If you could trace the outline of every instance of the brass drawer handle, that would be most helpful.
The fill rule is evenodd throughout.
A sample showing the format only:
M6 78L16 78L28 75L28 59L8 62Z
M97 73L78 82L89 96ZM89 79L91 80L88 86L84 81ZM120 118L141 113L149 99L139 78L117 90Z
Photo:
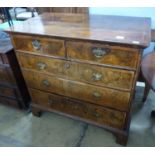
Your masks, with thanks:
M50 98L48 100L48 104L51 105L55 102Z
M39 40L33 40L32 43L33 48L36 50L40 50L41 48L41 44Z
M110 50L111 49L105 48L100 48L94 47L96 48L92 48L92 52L96 58L100 58L107 54Z
M98 81L102 79L102 74L98 73L93 73L92 79L95 81Z
M98 99L101 98L101 93L97 92L93 92L93 96Z
M78 106L76 105L75 104L74 109L78 109Z
M64 66L65 70L66 69L70 68L70 64L69 63L65 63Z
M92 114L92 115L98 118L100 117L100 114L96 112L95 112L93 113Z
M37 65L37 69L42 70L46 69L47 67L46 63L42 62L38 62Z
M44 80L43 79L42 84L47 87L51 86L51 84L48 80Z

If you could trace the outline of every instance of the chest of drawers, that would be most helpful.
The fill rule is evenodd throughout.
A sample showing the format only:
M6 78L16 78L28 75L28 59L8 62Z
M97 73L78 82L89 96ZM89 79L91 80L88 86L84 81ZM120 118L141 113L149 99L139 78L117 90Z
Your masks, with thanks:
M32 99L32 113L38 117L42 111L49 111L54 112L73 118L85 121L104 128L113 132L116 136L117 142L121 144L126 144L127 142L130 123L130 116L132 105L132 101L140 65L142 50L149 45L150 39L150 19L146 18L90 15L72 14L45 14L31 19L24 22L23 24L15 26L6 31L10 34L23 75L28 86Z
M26 109L29 108L30 97L24 80L22 74L14 51L10 40L8 39L1 39L0 42L0 103L4 104L5 105L13 106L18 108L22 108Z

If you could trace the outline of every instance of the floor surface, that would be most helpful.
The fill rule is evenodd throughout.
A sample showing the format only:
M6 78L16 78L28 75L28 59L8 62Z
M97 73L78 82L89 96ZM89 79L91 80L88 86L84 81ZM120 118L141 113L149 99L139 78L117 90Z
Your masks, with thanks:
M0 146L26 146L35 147L39 146L48 147L68 147L78 146L93 147L97 147L122 146L115 143L115 136L109 132L101 128L94 126L78 121L65 117L51 113L45 112L43 114L40 118L34 116L30 113L25 112L1 105L0 106ZM141 101L143 93L143 87L137 87L136 90L135 101L134 99L133 107L129 138L127 146L155 146L155 118L151 118L150 114L153 108L155 109L155 93L150 92L147 100L142 107Z

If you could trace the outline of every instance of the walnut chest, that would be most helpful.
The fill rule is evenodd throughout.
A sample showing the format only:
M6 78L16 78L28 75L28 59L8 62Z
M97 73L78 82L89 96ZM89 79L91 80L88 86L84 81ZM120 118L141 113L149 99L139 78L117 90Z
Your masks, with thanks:
M32 113L39 116L42 111L50 111L77 119L103 127L108 130L113 132L116 136L117 142L121 144L126 144L127 142L130 123L130 114L132 106L132 102L137 78L139 72L142 50L149 45L150 39L150 18L127 17L111 16L93 15L71 14L61 14L57 13L48 14L46 13L42 15L28 20L7 30L11 37L22 72L29 89L32 99Z

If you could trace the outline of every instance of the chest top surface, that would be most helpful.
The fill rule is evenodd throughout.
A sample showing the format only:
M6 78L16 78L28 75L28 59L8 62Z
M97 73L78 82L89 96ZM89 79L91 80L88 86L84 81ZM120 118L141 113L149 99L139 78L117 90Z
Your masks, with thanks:
M105 15L95 15L79 14L75 14L49 13L45 13L41 15L30 19L7 29L6 32L19 34L41 35L46 36L66 38L73 39L77 39L95 41L100 41L116 43L120 43L145 47L149 45L150 42L151 22L150 18L136 17L117 16Z

